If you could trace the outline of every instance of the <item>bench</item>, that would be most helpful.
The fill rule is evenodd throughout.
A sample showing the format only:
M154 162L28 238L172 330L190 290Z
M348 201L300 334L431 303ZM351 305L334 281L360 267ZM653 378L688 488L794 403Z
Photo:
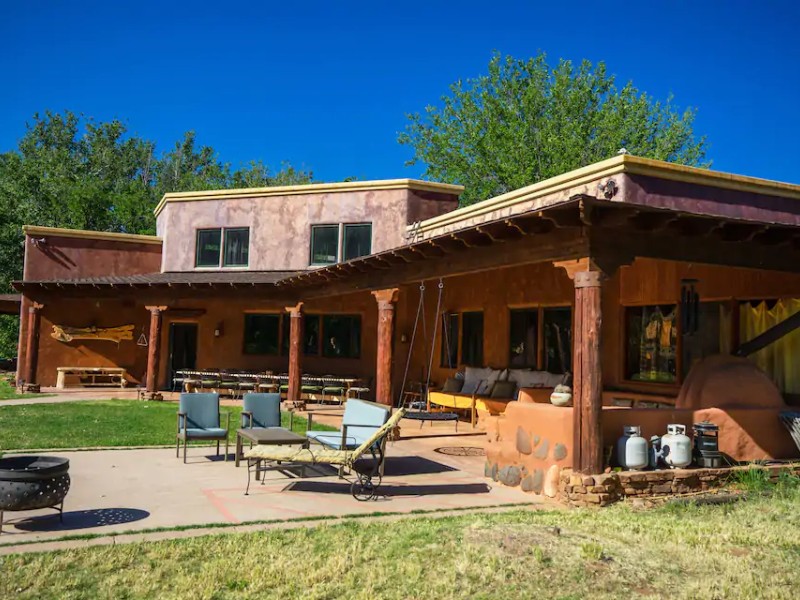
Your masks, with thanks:
M60 389L75 387L117 387L124 388L127 384L125 368L111 367L58 367L56 387Z

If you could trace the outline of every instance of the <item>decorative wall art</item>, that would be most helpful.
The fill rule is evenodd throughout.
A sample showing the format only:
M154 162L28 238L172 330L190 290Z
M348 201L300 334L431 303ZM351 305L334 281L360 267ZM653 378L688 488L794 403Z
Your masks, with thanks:
M67 343L76 340L99 340L112 341L118 343L122 341L132 340L133 336L134 324L107 328L90 327L78 328L54 325L51 337L61 342Z

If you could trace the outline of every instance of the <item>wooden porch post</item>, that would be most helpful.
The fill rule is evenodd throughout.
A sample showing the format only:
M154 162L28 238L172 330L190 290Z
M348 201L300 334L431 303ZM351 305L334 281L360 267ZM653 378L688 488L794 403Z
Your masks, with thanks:
M378 304L378 327L377 334L378 338L377 349L375 386L376 390L376 402L389 406L393 405L392 398L392 356L393 350L392 346L394 323L395 304L397 300L398 288L393 288L372 292Z
M588 258L555 264L565 269L574 282L575 294L573 338L573 470L578 473L589 474L601 473L603 469L603 446L601 420L602 398L602 375L600 341L602 317L601 296L603 273L594 266Z
M290 322L288 384L287 401L294 403L296 405L301 403L302 381L302 355L304 322L303 303L301 302L294 306L286 307L286 311L289 312Z
M146 377L146 392L151 399L158 396L158 378L160 354L162 319L162 312L168 308L165 306L147 306L145 307L150 313L150 323L148 345L148 357Z
M38 350L39 346L40 314L43 305L35 302L32 302L28 309L27 337L26 338L26 364L25 381L26 387L37 384Z

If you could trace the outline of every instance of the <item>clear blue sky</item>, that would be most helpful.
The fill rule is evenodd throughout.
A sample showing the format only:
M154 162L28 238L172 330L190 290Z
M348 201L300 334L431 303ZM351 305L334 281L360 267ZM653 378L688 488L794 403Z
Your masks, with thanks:
M493 51L525 58L544 50L554 64L558 58L603 60L621 82L632 80L637 87L660 99L673 92L677 105L697 107L696 133L707 135L714 169L800 183L800 3L795 1L639 2L411 2L174 2L16 2L0 0L0 75L0 152L13 148L34 111L71 109L104 120L119 116L132 131L156 141L163 151L190 128L197 131L199 142L213 146L224 160L236 164L258 158L273 166L284 160L312 169L319 180L336 180L350 175L368 179L419 176L422 167L404 167L411 151L395 142L407 112L420 111L445 93L450 82L483 73Z

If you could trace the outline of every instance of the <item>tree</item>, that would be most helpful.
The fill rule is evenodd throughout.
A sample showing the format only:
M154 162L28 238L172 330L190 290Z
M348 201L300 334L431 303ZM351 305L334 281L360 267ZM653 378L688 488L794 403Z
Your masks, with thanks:
M274 174L262 162L253 162L233 172L229 164L220 161L215 150L208 146L197 147L195 133L190 130L170 151L159 157L153 142L128 133L125 124L118 120L99 122L68 112L35 114L16 150L0 153L0 293L11 292L11 282L22 276L23 246L22 224L105 231L150 234L155 232L154 208L165 192L309 183L313 178L311 172L296 169L286 163ZM15 355L17 319L0 315L0 357Z
M398 137L399 143L413 147L414 157L408 164L424 163L424 176L434 180L464 185L463 206L614 156L622 147L635 155L685 164L705 166L705 138L695 139L692 127L696 111L688 109L680 113L672 106L672 96L664 102L656 101L629 83L618 90L614 77L607 74L605 64L584 61L576 68L570 61L560 60L556 69L548 66L544 53L525 61L495 54L489 63L488 74L451 85L450 95L442 97L442 107L428 106L424 114L407 115L410 121Z

